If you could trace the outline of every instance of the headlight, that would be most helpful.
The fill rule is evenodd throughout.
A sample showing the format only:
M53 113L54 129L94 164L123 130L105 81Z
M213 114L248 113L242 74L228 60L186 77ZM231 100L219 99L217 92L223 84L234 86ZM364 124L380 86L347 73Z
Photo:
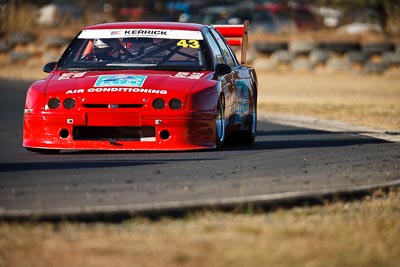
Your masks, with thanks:
M164 108L166 104L164 100L160 98L158 98L154 100L152 104L155 109L160 110Z
M60 100L56 98L51 98L48 102L48 107L51 109L57 109L60 105Z
M169 107L173 110L177 110L181 108L183 105L182 101L180 99L174 98L172 99L171 99L169 103Z
M63 104L64 108L69 109L70 109L74 108L76 103L74 99L72 98L68 98L64 100Z

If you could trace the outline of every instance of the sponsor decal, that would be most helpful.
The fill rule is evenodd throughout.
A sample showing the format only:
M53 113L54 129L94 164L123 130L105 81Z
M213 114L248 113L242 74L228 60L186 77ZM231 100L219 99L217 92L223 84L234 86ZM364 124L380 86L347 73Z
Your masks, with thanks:
M112 30L111 33L111 35L122 35L123 33L123 31L116 31Z
M150 36L148 37L155 36L161 36L159 35L167 36L168 31L164 30L125 30L124 33L125 35L142 36Z
M83 89L70 89L66 91L66 94L78 94L83 93L86 91Z
M61 76L57 79L60 80L64 80L74 78L80 78L84 76L85 76L86 72L73 72L69 73L65 73L61 74Z
M93 86L100 87L119 86L138 87L142 87L147 77L148 76L132 75L100 75Z
M153 29L152 29L99 29L95 30L83 30L77 38L84 39L111 38L149 38L172 39L176 39L180 40L184 36L188 40L203 40L202 34L200 31L180 30Z
M205 73L191 72L178 72L174 77L186 78L191 79L200 79L204 74Z
M71 94L92 93L137 93L154 94L158 94L165 95L169 92L168 91L163 89L152 89L142 88L122 87L92 87L94 88L82 89L71 89L66 91L66 94Z
M243 122L243 118L245 114L249 111L249 96L246 84L242 81L237 81L236 84L236 96L238 100L237 105L237 107L235 113L235 123L239 123Z

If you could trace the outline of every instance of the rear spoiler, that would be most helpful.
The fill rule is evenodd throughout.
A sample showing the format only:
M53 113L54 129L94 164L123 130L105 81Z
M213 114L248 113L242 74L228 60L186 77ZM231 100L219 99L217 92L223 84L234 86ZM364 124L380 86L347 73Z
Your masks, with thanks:
M227 41L230 46L241 46L241 64L245 64L246 60L246 53L248 46L248 39L249 21L247 20L241 25L213 25L222 35Z

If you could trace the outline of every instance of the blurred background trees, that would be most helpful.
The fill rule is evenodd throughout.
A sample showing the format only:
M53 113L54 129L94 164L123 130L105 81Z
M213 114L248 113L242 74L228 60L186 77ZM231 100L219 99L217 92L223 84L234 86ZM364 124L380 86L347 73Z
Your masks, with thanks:
M400 35L400 1L396 0L308 0L230 0L226 1L212 0L182 0L178 1L150 0L100 0L96 1L82 0L72 0L68 1L54 0L0 0L0 31L4 32L9 31L31 29L37 25L50 27L61 26L80 26L107 21L132 21L143 20L204 22L211 23L218 19L224 18L226 23L240 23L244 19L254 20L270 32L279 30L279 23L291 21L305 27L305 30L334 29L351 24L347 31L359 31L366 27L379 31L385 34ZM215 17L207 20L201 18L207 15L209 19L213 13ZM308 25L312 22L317 25Z

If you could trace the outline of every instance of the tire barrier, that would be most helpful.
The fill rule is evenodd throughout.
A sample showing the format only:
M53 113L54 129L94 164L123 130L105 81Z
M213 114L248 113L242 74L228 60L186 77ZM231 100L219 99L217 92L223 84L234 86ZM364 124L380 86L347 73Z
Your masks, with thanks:
M253 44L254 50L262 56L255 57L254 63L254 67L269 70L278 70L282 65L289 66L292 70L309 71L322 67L328 70L339 71L348 71L355 67L358 69L363 69L365 73L380 74L391 68L396 68L400 67L400 44L396 44L391 42L367 42L363 43L359 42L349 41L317 42L296 40L286 42L257 42Z
M338 57L336 58L332 58L327 61L326 66L329 70L337 70L342 71L340 70L346 71L351 69L352 65L349 59L345 57Z
M277 50L271 54L271 59L278 63L279 64L290 64L295 58L295 54L287 50Z
M318 49L313 49L310 53L309 57L311 62L315 64L316 65L325 64L327 60L329 60L332 52L326 49L320 48Z
M44 64L50 61L57 61L63 51L70 41L70 39L55 35L48 35L41 39L37 38L35 35L31 34L16 32L12 32L0 40L0 56L4 59L0 62L0 64L11 64L20 62L25 63L32 59L39 59ZM8 60L4 60L5 57Z
M365 53L371 56L374 55L379 55L385 52L390 52L394 51L395 47L394 44L387 42L376 42L372 43L369 43L361 44L361 50Z
M353 67L361 68L368 73L380 74L391 68L400 68L400 44L387 41L364 42L354 41L312 41L308 40L270 41L262 41L258 40L250 43L250 50L252 55L248 62L258 69L272 71L280 69L289 69L303 71L311 71L317 68L324 68L328 70L341 71L345 71L349 70ZM32 34L14 32L0 38L0 55L2 59L0 65L6 62L5 64L23 62L29 61L34 58L39 59L43 64L53 61L57 61L61 54L72 38L66 38L55 34L51 34L40 38Z
M350 42L344 41L342 42L337 41L333 42L324 42L320 45L326 49L338 54L342 54L342 55L350 51L359 51L361 48L361 44L360 46L359 42Z
M11 45L5 41L4 40L0 40L0 53L4 53L8 52L11 48Z
M306 55L310 54L310 52L318 47L318 44L313 42L303 41L293 41L289 43L289 51L295 54L296 55Z
M288 45L287 42L254 42L253 47L254 45L255 50L262 52L264 54L271 54L276 51L279 50L286 50L288 49Z
M9 44L13 46L18 45L27 45L35 41L36 39L36 37L32 34L21 33L15 32L11 32L7 40Z
M385 52L382 54L382 58L383 62L387 64L389 66L400 66L400 51L398 52Z
M377 62L369 61L365 64L365 68L369 74L370 73L380 74L387 70L388 67L386 63L382 62Z
M44 46L49 47L51 47L60 48L68 45L71 40L70 40L66 38L55 35L50 35L46 37L43 42Z
M310 71L314 69L315 65L309 58L305 57L298 57L291 62L291 66L293 70L304 71Z
M363 64L369 60L370 56L370 55L363 51L358 51L352 50L348 52L347 51L346 55L350 62L354 63Z

